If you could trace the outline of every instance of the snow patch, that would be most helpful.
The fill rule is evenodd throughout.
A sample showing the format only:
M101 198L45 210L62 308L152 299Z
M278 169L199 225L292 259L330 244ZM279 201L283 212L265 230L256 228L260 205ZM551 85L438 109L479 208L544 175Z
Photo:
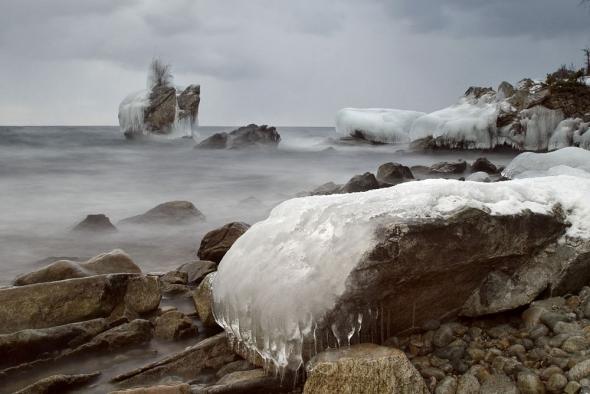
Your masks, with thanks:
M568 147L551 152L543 153L525 152L514 158L502 172L502 176L513 179L540 177L544 176L565 174L586 177L590 174L590 151L576 147Z
M376 244L375 231L380 223L419 218L447 218L458 208L471 207L488 210L494 215L519 213L527 209L539 213L549 214L555 204L560 203L571 225L567 232L568 237L590 236L590 179L560 176L491 183L467 182L441 179L407 183L388 188L353 194L308 197L289 200L274 208L267 219L254 225L236 241L220 263L213 285L214 314L217 322L223 327L234 346L262 357L267 368L282 371L299 369L303 364L303 344L308 342L318 344L317 328L345 291L347 278L363 258ZM332 332L339 344L345 344L375 316L343 316L332 326Z

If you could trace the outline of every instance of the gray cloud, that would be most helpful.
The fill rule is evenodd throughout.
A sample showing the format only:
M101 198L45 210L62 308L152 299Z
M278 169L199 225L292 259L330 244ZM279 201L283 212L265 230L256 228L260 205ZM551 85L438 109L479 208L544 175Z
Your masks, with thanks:
M540 77L560 64L581 61L579 49L590 44L590 10L578 6L578 0L442 0L434 2L423 0L370 0L362 2L351 0L224 0L131 0L1 0L0 5L0 124L20 123L63 124L116 124L116 107L126 94L144 87L146 66L154 55L172 64L176 83L201 83L203 94L201 124L237 124L248 122L279 124L331 124L335 112L343 106L376 106L432 110L449 104L471 84L495 85L502 80L515 81L525 76Z

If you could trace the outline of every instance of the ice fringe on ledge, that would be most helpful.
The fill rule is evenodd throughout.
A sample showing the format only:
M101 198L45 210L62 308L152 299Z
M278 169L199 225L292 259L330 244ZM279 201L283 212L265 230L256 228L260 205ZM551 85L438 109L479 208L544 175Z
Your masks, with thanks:
M572 175L581 177L590 178L590 151L581 148L573 147L569 147L546 153L525 152L519 155L512 160L502 172L503 176L513 179L538 177L558 175Z
M144 115L146 110L150 104L150 98L149 100L150 91L146 89L128 95L122 102L119 107L119 114L118 114L120 126L123 132L133 132L137 130L142 130L145 135L147 132L144 126Z
M339 111L336 117L336 131L342 137L354 137L377 143L405 143L409 142L409 132L413 122L421 116L426 114L422 112L388 109L374 108L364 109L350 108L346 108Z
M374 233L378 225L384 222L417 218L447 218L458 208L471 207L488 210L492 215L515 214L528 209L538 213L550 213L556 203L560 203L571 225L566 232L569 237L590 236L590 179L566 176L524 179L494 183L465 182L450 180L428 180L401 184L394 187L353 194L305 197L289 200L274 208L267 219L254 225L236 241L220 263L213 283L214 317L227 333L232 344L243 352L261 357L268 369L281 372L298 370L304 363L303 349L311 342L313 351L322 351L327 343L348 344L355 334L377 322L382 316L377 305L366 314L341 316L331 325L331 332L318 330L327 314L345 291L348 277L362 259L376 244Z

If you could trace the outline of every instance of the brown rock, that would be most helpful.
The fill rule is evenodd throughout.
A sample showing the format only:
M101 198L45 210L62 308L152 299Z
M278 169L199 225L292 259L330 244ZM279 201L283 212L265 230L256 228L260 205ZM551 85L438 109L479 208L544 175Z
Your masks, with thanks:
M116 227L112 224L110 220L106 215L102 214L90 214L81 222L76 225L72 230L74 232L106 233L110 233L117 232Z
M155 337L166 340L174 340L192 337L196 337L198 333L197 327L193 324L192 320L177 310L173 310L164 313L155 320Z
M124 219L120 223L124 223L158 225L185 225L205 220L205 216L189 201L171 201L160 204L149 210L143 214Z
M181 265L177 270L178 272L182 272L187 274L187 285L198 285L203 279L206 276L210 273L216 271L217 266L214 262L210 261L202 260L198 260Z
M198 316L205 327L216 327L217 325L213 313L213 305L212 284L216 273L212 272L206 276L197 288L193 293L193 299Z
M15 394L44 394L63 393L84 385L97 378L100 373L98 372L89 374L67 375L55 375L42 379L14 393Z
M144 124L147 131L159 134L167 134L172 131L171 127L174 122L176 114L176 91L174 87L162 86L157 86L152 89L149 97L150 103L149 107L145 109L144 118Z
M119 390L110 392L109 394L191 394L191 390L189 385L185 383L180 384L166 385L161 385L146 387L142 387L124 390Z
M225 254L231 247L236 240L251 227L247 224L242 222L231 222L217 229L208 232L202 239L198 252L199 258L219 263Z

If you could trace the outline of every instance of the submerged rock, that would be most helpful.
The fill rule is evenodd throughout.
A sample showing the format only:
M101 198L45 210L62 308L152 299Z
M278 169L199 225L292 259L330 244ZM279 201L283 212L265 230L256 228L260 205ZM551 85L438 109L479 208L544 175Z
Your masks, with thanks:
M89 214L84 220L76 225L72 230L74 232L110 233L117 232L116 227L112 224L110 220L106 215L102 214Z
M79 262L67 260L59 260L45 267L27 274L23 274L17 277L14 282L14 286L20 286L32 284L56 281L75 278L79 278L102 274L121 273L141 273L141 270L125 252L119 249L116 249L110 252L101 254L90 259L85 262Z
M270 127L266 125L259 126L255 124L250 125L239 128L229 133L224 132L215 134L200 142L196 147L200 149L233 149L254 148L267 147L276 148L280 142L281 138L275 127Z
M467 169L467 164L464 160L460 160L456 162L441 162L433 164L430 168L430 173L445 174L462 174Z
M236 240L248 230L250 226L248 224L241 222L231 222L217 229L208 232L203 238L201 242L197 253L199 258L219 263Z
M40 380L14 393L15 394L40 394L63 393L85 385L96 379L100 374L100 372L94 372L96 373L71 375L54 375Z
M141 314L157 309L161 298L157 277L134 274L111 274L72 279L0 289L0 334L13 332L26 329L34 329L52 327L96 318L109 316L118 308L122 314L127 310L133 313Z
M143 214L127 218L122 220L121 223L143 224L156 225L185 225L205 220L205 216L189 201L169 201L161 204L149 210Z
M313 358L306 367L308 376L304 390L304 394L337 393L390 393L423 394L429 393L422 377L410 362L404 353L396 349L383 347L372 344L361 344L338 350L332 350L321 353Z

